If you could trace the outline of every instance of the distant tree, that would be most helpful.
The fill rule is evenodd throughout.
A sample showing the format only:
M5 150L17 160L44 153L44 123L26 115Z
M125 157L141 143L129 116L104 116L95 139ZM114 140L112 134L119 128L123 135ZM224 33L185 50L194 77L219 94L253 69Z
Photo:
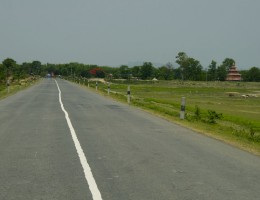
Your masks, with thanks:
M167 63L165 66L159 67L158 72L157 78L165 80L172 80L174 78L174 74L173 65L171 63Z
M21 67L26 74L29 75L31 72L31 63L23 62L25 63L22 63Z
M183 76L182 77L182 72L180 68L180 67L173 69L174 73L173 71L174 77L174 79L181 80Z
M215 81L217 77L217 62L213 60L212 61L211 63L208 67L208 69L207 80L211 81Z
M144 62L142 66L141 65L140 74L141 79L145 80L152 77L153 73L153 68L154 68L151 62Z
M118 72L118 68L105 66L101 66L101 67L105 73L108 79L111 80L113 78L118 78L114 75ZM119 79L119 76L118 77Z
M4 82L5 78L5 74L3 65L1 63L0 66L0 84Z
M167 69L168 73L167 77L166 75L166 80L170 80L174 79L174 68L172 63L168 62L169 63L165 63L167 64L165 65Z
M47 73L55 75L57 74L57 68L55 64L47 63L46 70L45 68L46 72ZM33 73L33 71L30 72Z
M84 71L81 71L80 76L87 78L90 78L91 76L90 72L86 70L82 70Z
M222 61L222 66L225 66L227 71L235 64L235 60L231 58L225 58L223 62Z
M226 66L222 65L220 65L219 67L218 65L217 72L217 80L221 81L225 81L227 76L227 71Z
M248 70L240 70L239 72L241 75L241 77L243 81L247 81L247 76Z
M5 59L2 63L4 68L4 69L6 72L6 77L8 78L12 73L14 66L15 68L16 62L16 61L10 58Z
M26 75L25 71L21 66L16 64L13 68L13 79L15 79L19 80L25 77Z
M253 67L251 68L244 73L242 77L244 81L257 82L259 82L260 80L260 69L256 67Z
M131 71L129 67L126 65L121 65L119 69L119 71L121 78L125 79L129 79L131 75Z
M179 69L181 70L179 70L181 77L182 81L183 80L187 77L184 76L186 75L185 73L187 70L189 64L188 61L188 57L186 53L184 52L179 52L177 56L176 57L176 63L179 64Z
M182 79L185 80L194 80L194 81L198 80L202 80L202 66L199 61L193 58L186 56L188 55L184 52L179 52L177 56L176 57L176 63L179 64L180 71Z
M132 76L135 77L140 77L141 66L135 66L131 69L132 73Z
M189 58L188 61L189 61L189 65L187 70L186 71L187 76L189 80L198 81L202 80L202 66L199 61L194 59L195 58Z
M35 75L39 75L40 74L41 66L41 62L39 61L33 61L31 64L31 73Z
M101 68L97 67L92 69L88 72L93 76L99 78L104 78L105 77L105 73Z
M163 80L167 80L168 72L167 74L168 71L166 66L163 66L158 68L158 72L156 76L158 79Z
M105 72L101 69L102 70L97 70L96 73L96 77L99 78L105 78Z
M176 57L176 63L179 64L180 67L184 67L186 62L188 58L187 54L184 52L179 52L177 56Z

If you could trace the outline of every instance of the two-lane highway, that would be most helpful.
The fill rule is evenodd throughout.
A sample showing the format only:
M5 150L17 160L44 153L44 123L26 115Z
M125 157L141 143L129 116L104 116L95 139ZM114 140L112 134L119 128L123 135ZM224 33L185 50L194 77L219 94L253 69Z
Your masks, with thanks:
M215 200L233 199L238 200L257 200L260 196L260 158L213 139L204 136L132 107L105 98L86 89L63 80L45 79L35 86L0 101L0 200L30 199L37 200L43 199L78 200L84 199L121 200L180 200L184 199Z

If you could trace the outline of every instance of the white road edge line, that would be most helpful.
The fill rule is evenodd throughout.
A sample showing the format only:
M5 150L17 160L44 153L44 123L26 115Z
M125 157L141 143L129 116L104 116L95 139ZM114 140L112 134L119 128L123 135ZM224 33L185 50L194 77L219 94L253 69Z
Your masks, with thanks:
M59 93L59 100L61 107L62 111L64 112L67 123L71 133L72 138L74 142L78 155L80 159L81 165L82 165L85 176L86 179L89 186L89 188L92 194L93 200L102 200L101 194L98 188L95 180L90 167L88 163L85 155L78 139L75 131L72 124L67 111L66 111L62 102L61 95L61 91L58 84L56 80L55 80Z

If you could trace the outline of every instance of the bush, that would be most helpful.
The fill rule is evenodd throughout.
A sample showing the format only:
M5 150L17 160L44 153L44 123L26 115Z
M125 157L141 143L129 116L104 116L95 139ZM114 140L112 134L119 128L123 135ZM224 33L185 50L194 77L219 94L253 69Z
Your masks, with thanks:
M255 136L255 130L251 125L249 132L250 130L250 136L253 137Z
M196 104L194 113L194 117L196 120L200 120L201 118L201 113L200 109Z
M190 113L192 114L185 112L185 119L192 122L194 121L198 121L201 120L201 112L200 108L196 105L195 107L194 114Z
M236 136L236 137L243 138L247 139L248 141L255 142L260 142L260 135L256 135L256 130L254 128L250 127L249 130L241 129L234 129L232 132L232 134Z
M223 117L222 113L216 113L216 111L210 110L208 110L207 122L211 124L215 124L217 119L222 119Z

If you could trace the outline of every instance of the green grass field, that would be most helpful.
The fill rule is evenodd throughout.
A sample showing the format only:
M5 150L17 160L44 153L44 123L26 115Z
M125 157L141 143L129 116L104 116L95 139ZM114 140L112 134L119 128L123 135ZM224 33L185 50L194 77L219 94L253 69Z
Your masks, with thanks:
M160 81L156 82L148 81L113 81L110 86L111 90L110 97L115 98L126 103L127 86L130 85L131 91L131 105L139 107L158 115L207 135L234 145L254 153L260 155L260 83L232 82L191 82L169 81ZM186 100L186 116L184 121L179 119L180 114L181 100L184 96ZM209 110L214 111L218 114L222 114L222 119L214 119L215 123L210 122ZM107 96L107 83L99 83L97 90ZM90 87L95 89L95 82L90 82Z

